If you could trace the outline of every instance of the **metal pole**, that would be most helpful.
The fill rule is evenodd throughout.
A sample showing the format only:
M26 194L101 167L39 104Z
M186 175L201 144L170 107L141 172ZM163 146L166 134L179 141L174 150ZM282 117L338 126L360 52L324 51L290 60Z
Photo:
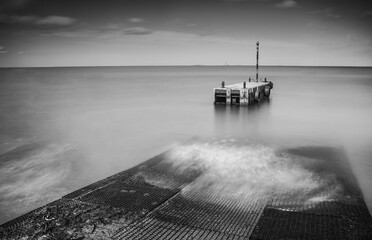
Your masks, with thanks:
M259 42L257 40L257 48L256 63L256 82L258 82L259 67Z

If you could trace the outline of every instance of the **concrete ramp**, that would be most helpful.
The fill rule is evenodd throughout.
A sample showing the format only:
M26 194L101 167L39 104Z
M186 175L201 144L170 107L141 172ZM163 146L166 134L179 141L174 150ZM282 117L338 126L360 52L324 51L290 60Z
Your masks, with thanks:
M302 147L287 149L277 149L267 146L253 144L245 140L231 139L211 139L193 141L180 145L133 168L119 173L71 193L58 200L24 215L0 226L0 239L193 239L372 239L372 220L343 150L339 148L323 147Z

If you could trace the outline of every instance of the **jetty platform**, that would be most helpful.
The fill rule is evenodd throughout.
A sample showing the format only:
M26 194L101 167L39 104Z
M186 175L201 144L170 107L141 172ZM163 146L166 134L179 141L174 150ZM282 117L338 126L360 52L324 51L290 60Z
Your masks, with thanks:
M273 87L273 82L268 82L266 77L263 82L259 76L259 42L256 42L257 51L256 54L256 75L255 79L249 78L248 81L227 85L226 86L224 81L221 82L221 87L215 88L213 90L214 100L214 104L234 105L241 106L247 106L255 102L259 102L263 97L269 97L271 90Z
M214 104L222 104L231 105L246 106L255 102L259 102L263 97L269 97L271 90L273 87L273 83L265 81L257 81L255 82L250 80L247 82L243 82L227 85L225 87L225 82L221 82L221 87L215 88L213 89L214 99Z
M222 139L224 140L195 140L177 146L128 170L116 174L66 195L57 200L23 215L0 226L0 239L372 239L372 220L357 183L351 171L346 154L342 148L310 146L282 149L273 149L269 147L248 143Z

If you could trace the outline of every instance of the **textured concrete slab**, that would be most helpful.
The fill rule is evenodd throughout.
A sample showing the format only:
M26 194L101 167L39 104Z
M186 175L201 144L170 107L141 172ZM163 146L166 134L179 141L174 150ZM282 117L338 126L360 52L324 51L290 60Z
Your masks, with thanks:
M364 201L356 180L352 174L345 154L341 148L321 147L301 147L286 149L279 149L261 145L256 145L244 140L232 139L211 139L202 141L192 141L178 146L135 167L112 176L69 194L56 201L46 205L0 226L0 239L205 239L370 239L372 235L372 220Z
M246 88L255 88L260 86L264 86L268 84L268 82L258 82L250 81L252 82L246 81L245 80L246 84ZM225 86L227 88L234 88L239 89L243 88L243 82L239 82L239 83L230 84Z

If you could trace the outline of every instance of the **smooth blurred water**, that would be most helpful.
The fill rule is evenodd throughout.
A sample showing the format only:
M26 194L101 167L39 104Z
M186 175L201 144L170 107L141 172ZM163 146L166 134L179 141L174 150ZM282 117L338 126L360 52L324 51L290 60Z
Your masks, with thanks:
M196 67L121 67L0 69L0 223L4 222L86 185L135 165L171 147L192 137L243 138L255 143L260 143L276 147L311 146L340 146L345 149L354 172L359 182L370 210L372 209L372 134L372 68L279 67L262 67L260 74L274 82L274 87L270 99L248 108L214 106L212 89L224 81L228 84L247 80L255 74L253 67Z

